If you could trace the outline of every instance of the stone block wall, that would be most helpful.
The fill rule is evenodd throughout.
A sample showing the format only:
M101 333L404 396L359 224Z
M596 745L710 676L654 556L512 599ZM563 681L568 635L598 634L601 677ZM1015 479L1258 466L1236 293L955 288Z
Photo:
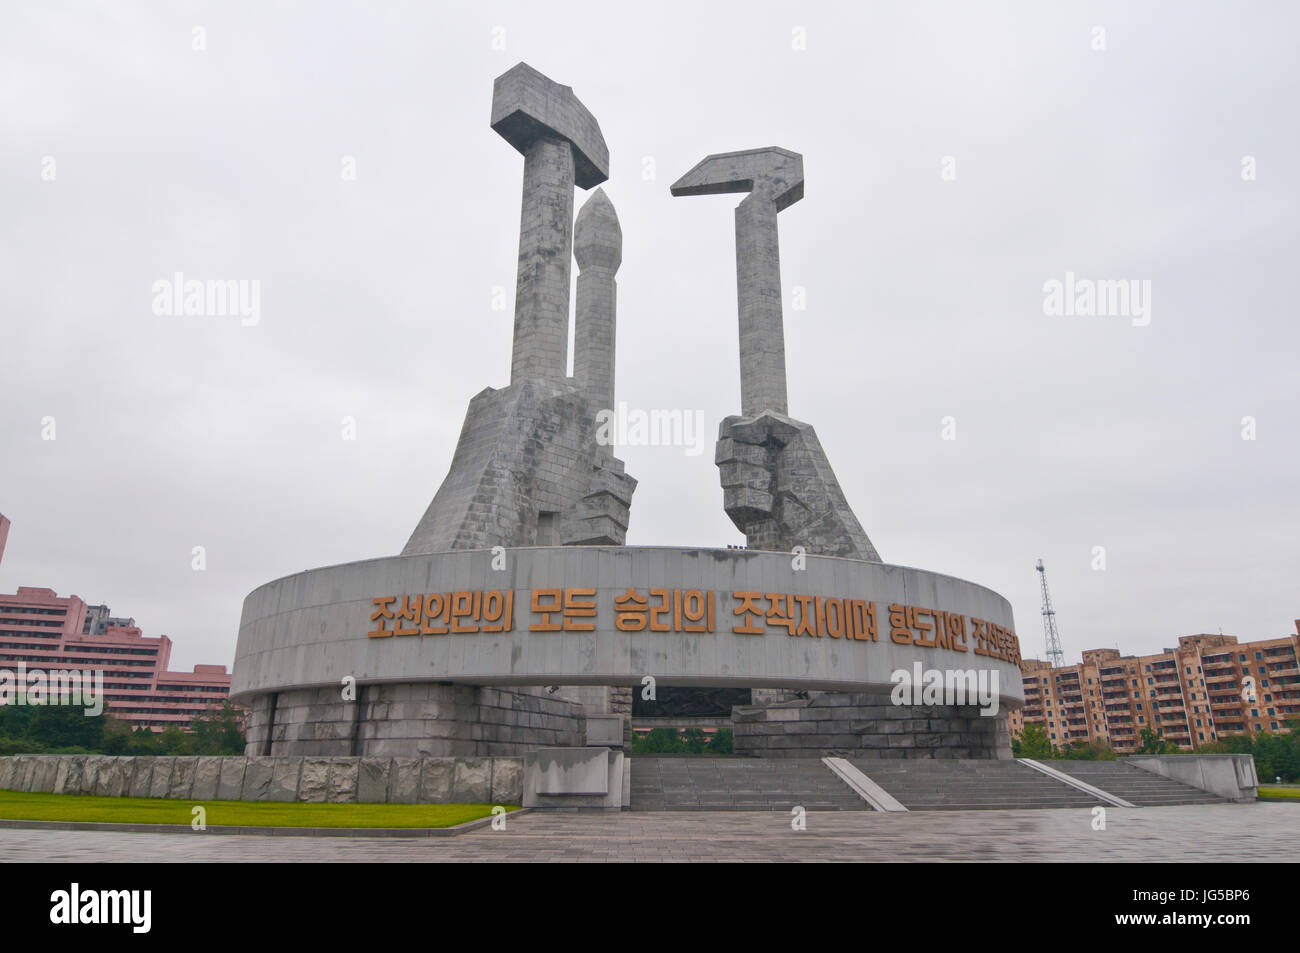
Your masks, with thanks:
M582 746L585 742L585 717L582 704L538 690L413 683L357 686L357 701L343 702L339 688L298 690L259 696L252 703L247 728L247 756L289 756L470 757L519 755L538 746Z
M895 758L1010 759L1012 755L1007 712L985 718L975 706L901 706L893 704L888 694L823 692L807 698L732 709L735 754L773 758L843 757L848 758Z
M596 445L594 414L583 391L569 381L522 380L502 389L487 388L471 400L450 470L403 550L402 556L459 550L558 544L623 545L630 515L630 504L637 481L624 472L623 464ZM554 514L560 539L539 539L543 513Z
M0 759L0 789L42 793L165 798L200 802L218 800L341 803L467 803L519 804L523 801L523 757L425 758L354 757L128 757L89 755L17 755Z

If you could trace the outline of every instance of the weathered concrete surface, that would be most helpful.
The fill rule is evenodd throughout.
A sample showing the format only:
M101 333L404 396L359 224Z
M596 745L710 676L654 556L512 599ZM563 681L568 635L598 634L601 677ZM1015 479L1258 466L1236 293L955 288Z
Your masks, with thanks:
M621 545L625 539L636 480L624 473L622 462L606 454L597 443L595 416L584 393L573 385L527 380L499 390L488 388L472 398L449 471L402 552L405 556L461 550L571 543Z
M416 679L483 685L641 685L644 674L653 673L659 684L782 688L864 692L893 690L892 672L915 667L998 672L998 693L1005 708L1024 704L1010 604L991 590L953 577L869 561L810 555L798 565L788 554L731 550L559 546L510 550L501 571L491 569L491 552L453 552L414 557L390 557L308 571L259 587L245 601L231 694L239 702L252 695L337 686L341 673L352 673L367 692L379 684L419 684ZM512 591L516 615L511 631L450 635L370 637L375 596L445 592L478 587ZM714 593L715 632L620 630L615 604L631 587L644 594L651 588ZM592 631L529 631L542 618L528 609L535 587L591 587ZM956 645L944 646L892 632L890 605L922 607L964 619L965 634ZM830 606L849 602L865 612L874 603L874 635L864 627L855 636L832 626ZM982 653L973 619L1004 631L1007 650L1001 657ZM766 595L799 594L807 610L800 612L789 597L782 603ZM747 616L747 603L757 634L736 631ZM818 599L827 624L815 636ZM391 710L366 720L412 716ZM363 749L359 754L409 754ZM789 614L788 629L774 620Z
M206 756L198 758L195 765L194 779L190 797L195 800L214 800L218 797L223 761L221 757Z
M556 83L522 62L495 80L491 126L525 156L518 265L511 383L529 380L563 382L566 376L574 185L590 188L608 177L608 151L595 119L569 88Z
M737 755L801 759L826 757L898 759L1011 759L1012 754L1007 712L983 717L977 707L962 705L895 705L887 693L812 693L810 698L733 709L734 750Z
M521 62L494 80L491 126L523 155L538 139L558 137L569 143L575 154L575 185L589 190L605 181L609 174L609 152L596 119L575 95L571 87L556 83L526 64Z
M494 804L523 804L523 784L524 772L522 759L509 758L493 758L492 763L491 787L492 791L491 799Z
M1208 754L1204 755L1140 755L1125 757L1124 761L1149 772L1163 776L1233 801L1249 802L1257 799L1259 782L1253 755L1245 754Z
M724 492L724 509L735 525L746 535L748 548L789 553L798 545L811 554L839 556L878 562L881 558L848 503L812 426L776 413L764 413L756 417L728 417L721 423L715 458Z
M627 718L620 714L589 714L586 718L586 726L585 745L590 746L620 748L624 745Z
M536 746L582 744L585 718L580 704L541 691L409 682L359 686L355 702L339 703L339 692L332 688L281 691L278 696L269 754L273 756L380 757L449 757L518 755ZM247 755L264 754L270 706L254 706L249 716ZM330 731L326 716L348 731Z
M587 275L580 279L575 379L566 378L571 264L574 252L573 189L595 187L608 176L608 152L595 119L571 91L521 63L496 79L491 126L525 156L510 385L502 389L487 388L471 400L449 472L402 551L409 555L501 546L623 544L636 482L595 436L595 413L613 402L614 278L621 243L616 216L602 192L585 208L579 222L583 236L576 251Z
M777 213L802 198L804 182L802 156L776 147L714 155L705 158L670 187L673 196L685 196L743 192L749 193L735 210L735 219L742 411L747 417L767 412L788 413Z
M628 793L624 778L627 762L623 753L606 748L546 748L526 755L523 760L523 803L525 807L591 810L619 810L628 807Z
M162 798L168 797L171 789L171 776L176 758L172 757L158 757L153 759L149 797Z
M128 793L130 797L146 797L150 795L154 759L149 757L137 757L135 768Z
M574 156L569 144L558 138L539 138L525 153L524 185L519 243L511 383L529 380L564 381L567 372L568 320L572 243Z
M246 764L238 800L253 801L260 801L269 800L276 759L268 757L250 757L246 759Z
M603 189L597 188L581 209L576 219L574 252L580 271L576 285L574 378L579 388L586 393L593 414L614 409L615 381L616 302L617 289L615 276L622 260L622 235L616 212ZM612 455L612 442L600 443L603 457Z
M471 803L522 804L524 765L522 757L417 758L351 757L205 757L195 758L62 755L18 755L0 758L0 789L52 793L87 793L85 765L88 757L95 759L96 793L107 796L158 797L181 800L293 801L323 803Z
M191 757L176 757L173 762L169 789L166 796L172 798L187 799L191 797L197 766L197 758Z
M366 757L359 759L357 794L357 801L361 803L380 803L388 801L393 768L393 758L382 758Z
M786 149L766 148L708 156L670 188L674 196L749 192L735 212L742 415L725 418L720 428L716 454L727 514L745 535L749 548L788 552L798 545L810 553L879 561L878 554L848 504L813 428L788 416L780 263L777 214L804 196L803 157Z
M247 766L247 759L243 757L226 756L222 758L220 770L218 788L216 797L220 800L239 800L243 789L244 779Z

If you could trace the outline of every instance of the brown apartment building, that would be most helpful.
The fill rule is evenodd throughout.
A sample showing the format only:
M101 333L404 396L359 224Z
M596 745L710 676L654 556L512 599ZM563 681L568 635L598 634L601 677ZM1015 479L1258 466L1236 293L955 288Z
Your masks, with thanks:
M1296 621L1297 635L1241 644L1232 636L1203 634L1180 637L1178 646L1150 656L1122 656L1117 649L1093 649L1082 652L1083 663L1055 668L1040 660L1026 659L1021 663L1026 706L1011 715L1011 732L1017 736L1027 722L1039 722L1053 746L1061 747L1074 742L1102 742L1123 755L1138 750L1142 728L1156 727L1164 738L1189 751L1229 735L1281 731L1300 718L1300 622Z

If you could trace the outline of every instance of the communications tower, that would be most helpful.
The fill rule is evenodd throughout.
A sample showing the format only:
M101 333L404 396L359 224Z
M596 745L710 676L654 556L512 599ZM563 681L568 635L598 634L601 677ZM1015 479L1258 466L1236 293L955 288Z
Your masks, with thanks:
M1036 569L1040 575L1042 592L1042 611L1046 648L1046 657L1053 667L1060 667L1064 665L1064 655L1061 645L1055 619L1055 613L1050 598L1043 561L1037 560Z

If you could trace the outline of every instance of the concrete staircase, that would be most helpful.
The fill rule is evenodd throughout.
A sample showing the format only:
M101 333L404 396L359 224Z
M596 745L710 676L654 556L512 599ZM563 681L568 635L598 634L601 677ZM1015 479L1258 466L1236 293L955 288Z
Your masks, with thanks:
M788 812L796 805L809 811L870 810L870 806L818 759L763 759L743 757L666 757L636 756L631 758L631 809L635 811L775 811Z
M787 811L797 805L810 811L871 810L870 806L819 759L766 759L742 757L664 757L638 756L631 758L631 809L641 811ZM911 811L1061 808L1086 808L1106 802L1014 760L892 759L852 759L855 767ZM1140 807L1224 803L1220 797L1122 762L1049 761L1046 765Z
M1013 760L902 759L854 759L851 763L911 811L1058 808L1087 807L1105 802ZM1105 784L1095 784L1105 790Z
M1139 806L1146 807L1174 805L1224 803L1224 799L1208 792L1147 771L1122 761L1076 761L1052 760L1044 764Z

